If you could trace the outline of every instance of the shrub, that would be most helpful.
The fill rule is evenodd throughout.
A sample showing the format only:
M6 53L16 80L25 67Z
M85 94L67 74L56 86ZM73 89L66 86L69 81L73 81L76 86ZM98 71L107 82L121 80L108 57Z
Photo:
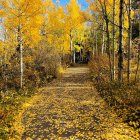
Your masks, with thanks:
M112 82L106 77L109 77L109 74L108 69L109 69L106 58L99 58L97 57L92 60L89 65L90 66L91 74L94 83L100 95L108 104L113 110L117 112L118 116L122 118L124 122L129 123L127 124L131 126L135 129L140 133L140 110L140 87L139 83L137 83L133 82L129 84L124 82L125 83L120 83L117 81L112 81ZM97 81L97 77L100 77L99 81L98 79Z
M34 48L30 48L27 46L25 46L23 50L24 74L23 79L23 83L25 87L40 86L48 82L57 76L57 70L60 65L60 57L57 52L54 46L51 46L48 44L43 40L42 39ZM0 68L0 88L3 89L11 88L18 89L20 88L20 55L19 51L15 51L15 52L9 59L7 64L4 63Z
M13 134L14 136L15 131L13 129L13 124L15 117L16 116L18 112L21 107L22 104L26 101L27 101L28 98L32 96L35 91L35 89L25 89L23 90L16 91L14 90L10 90L5 92L1 91L0 94L0 139L5 140L9 139L9 136Z
M95 56L89 63L90 70L92 75L93 80L94 79L98 77L100 77L100 79L105 80L109 80L109 78L108 78L110 74L109 72L108 59L106 56L101 57L103 56Z

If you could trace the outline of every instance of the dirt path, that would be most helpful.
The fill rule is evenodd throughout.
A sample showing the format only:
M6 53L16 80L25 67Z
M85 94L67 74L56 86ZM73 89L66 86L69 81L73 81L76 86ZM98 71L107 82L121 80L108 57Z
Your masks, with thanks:
M64 140L137 140L136 135L133 130L121 121L117 116L109 107L105 101L101 98L92 85L89 75L89 69L85 67L79 67L75 68L68 68L63 77L58 80L54 81L47 87L41 90L42 99L35 104L27 110L24 114L23 119L23 123L25 128L25 132L22 136L22 140Z

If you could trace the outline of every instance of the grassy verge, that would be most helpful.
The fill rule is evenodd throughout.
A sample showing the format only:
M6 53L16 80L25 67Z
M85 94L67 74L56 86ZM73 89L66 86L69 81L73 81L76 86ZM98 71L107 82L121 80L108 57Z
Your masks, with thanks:
M11 139L9 138L17 135L18 136L20 132L21 130L22 132L22 128L18 125L16 125L20 123L20 114L25 108L26 105L27 107L27 102L31 99L36 91L36 89L27 89L23 90L18 90L20 91L10 90L5 92L3 91L0 92L0 139L4 140ZM16 139L18 139L17 137Z

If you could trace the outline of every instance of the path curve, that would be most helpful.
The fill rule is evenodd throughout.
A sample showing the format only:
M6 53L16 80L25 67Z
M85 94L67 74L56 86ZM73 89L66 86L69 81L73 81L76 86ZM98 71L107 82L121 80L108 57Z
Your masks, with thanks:
M32 106L24 113L22 121L24 125L25 130L22 136L21 140L137 140L135 133L132 128L123 123L100 96L97 92L92 83L90 79L89 73L89 69L86 67L77 67L72 68L68 68L64 74L62 78L54 81L47 87L43 88L40 93L43 98Z

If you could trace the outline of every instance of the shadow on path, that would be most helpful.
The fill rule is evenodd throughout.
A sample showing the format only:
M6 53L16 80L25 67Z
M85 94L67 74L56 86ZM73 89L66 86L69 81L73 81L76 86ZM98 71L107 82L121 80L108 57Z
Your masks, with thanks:
M109 140L136 140L135 134L133 130L128 126L121 121L117 116L109 107L105 101L101 98L93 86L91 80L90 82L89 69L86 67L75 67L73 68L68 68L62 78L58 80L53 81L48 87L43 88L40 92L42 99L40 100L27 110L23 115L23 123L25 128L25 132L22 136L22 140L45 140L43 139L50 140Z

